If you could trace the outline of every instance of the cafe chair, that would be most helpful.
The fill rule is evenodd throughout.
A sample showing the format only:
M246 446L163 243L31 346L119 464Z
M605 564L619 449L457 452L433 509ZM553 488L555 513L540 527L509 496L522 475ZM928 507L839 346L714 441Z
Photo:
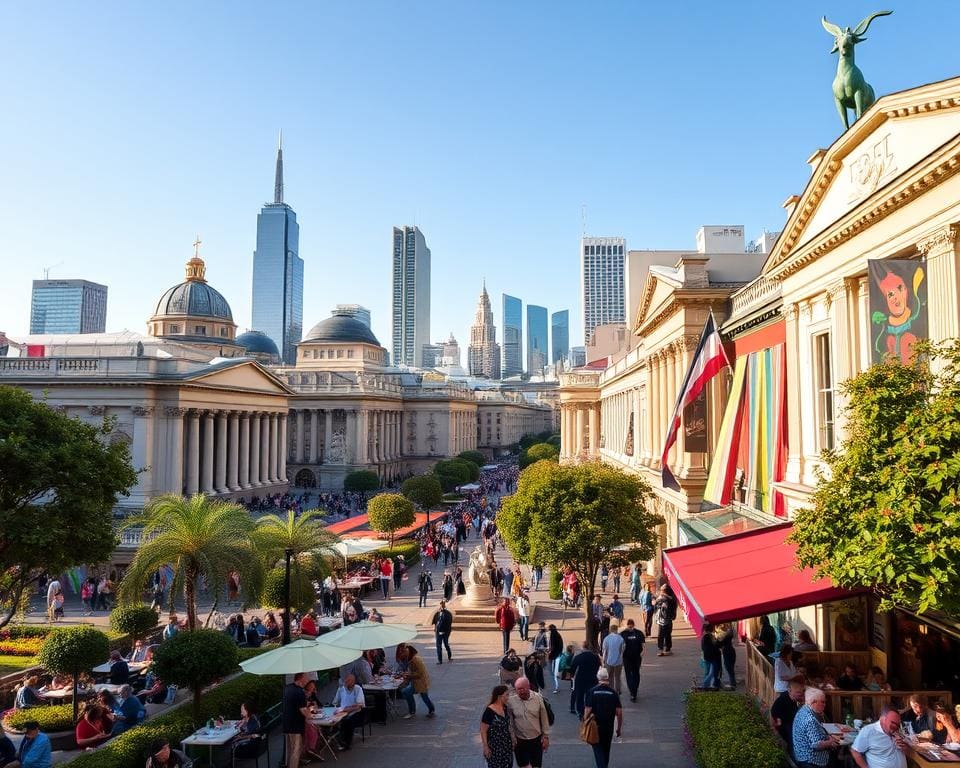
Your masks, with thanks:
M239 761L255 761L255 765L259 768L260 764L259 762L261 757L266 756L266 764L269 768L270 763L269 746L269 734L262 731L253 738L234 744L231 753L232 763L231 761L232 768L236 768Z
M365 706L361 711L362 717L359 726L361 733L361 741L365 743L365 736L368 729L372 738L373 732L373 716L374 706Z

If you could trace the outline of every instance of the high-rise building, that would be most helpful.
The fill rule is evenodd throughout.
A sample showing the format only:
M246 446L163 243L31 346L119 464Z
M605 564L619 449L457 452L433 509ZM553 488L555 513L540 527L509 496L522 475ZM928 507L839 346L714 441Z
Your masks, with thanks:
M349 316L363 323L367 328L371 328L371 315L369 309L357 304L337 304L331 314L336 315Z
M496 341L496 332L490 300L484 283L478 302L474 324L471 328L470 344L468 350L468 366L470 375L498 380L501 372L500 348Z
M393 364L416 367L423 367L423 347L429 343L430 333L430 283L431 253L420 230L416 226L393 227L393 247L392 270L393 292L392 314L393 332Z
M277 346L284 363L292 364L296 363L296 345L302 338L303 292L303 260L298 256L299 228L294 210L284 202L282 142L281 133L276 162L274 202L265 204L258 215L256 248L253 263L252 308L252 327L266 334Z
M502 376L506 378L523 374L523 367L522 300L504 293L502 297L502 321L503 333Z
M459 367L461 363L461 357L459 344L451 332L450 336L446 341L441 343L442 353L441 362L443 366L452 366Z
M531 375L540 374L549 362L548 331L548 310L544 307L527 304L527 372Z
M583 297L583 323L585 344L591 344L594 329L599 325L625 323L625 291L624 264L626 249L625 239L618 237L582 237L581 242L581 278Z
M443 363L443 345L439 343L435 344L426 344L422 346L421 368L432 368L441 367Z
M580 367L586 365L586 348L583 346L575 346L571 348L571 354L570 361L571 367Z
M54 280L33 280L30 325L30 334L101 333L105 332L107 297L108 290L107 286L80 279Z
M569 357L569 310L564 310L555 312L551 315L551 331L552 347L551 362L554 364Z

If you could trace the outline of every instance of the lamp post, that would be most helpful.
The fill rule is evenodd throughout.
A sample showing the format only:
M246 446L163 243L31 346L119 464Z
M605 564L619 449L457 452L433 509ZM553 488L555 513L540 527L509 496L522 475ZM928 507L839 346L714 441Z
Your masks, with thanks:
M282 645L286 645L290 643L291 639L290 618L290 576L291 558L294 550L288 547L285 551L284 593L284 608L282 630Z

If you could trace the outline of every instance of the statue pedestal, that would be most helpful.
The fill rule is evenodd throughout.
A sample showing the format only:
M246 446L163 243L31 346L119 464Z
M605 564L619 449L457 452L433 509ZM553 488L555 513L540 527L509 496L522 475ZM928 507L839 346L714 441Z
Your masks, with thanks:
M466 585L466 594L457 600L457 605L465 607L488 608L492 609L496 607L497 601L488 585L479 585L470 583Z
M467 594L457 598L450 607L454 615L453 626L456 631L500 631L494 618L497 602L487 584L467 584Z

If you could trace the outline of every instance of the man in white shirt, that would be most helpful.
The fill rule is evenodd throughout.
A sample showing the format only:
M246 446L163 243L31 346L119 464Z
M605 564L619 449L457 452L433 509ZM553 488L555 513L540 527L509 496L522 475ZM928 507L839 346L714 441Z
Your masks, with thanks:
M850 751L852 757L858 768L907 768L907 761L904 752L906 745L900 732L901 720L898 710L885 705L881 710L879 721L863 727L855 739Z
M604 638L601 648L602 662L609 676L609 684L618 695L621 690L621 672L623 665L623 654L625 646L625 641L618 631L619 627L618 622L614 621L610 623L610 633Z
M348 674L344 679L333 700L333 705L348 713L339 724L339 734L338 738L340 742L339 751L349 750L352 745L354 728L364 726L363 713L365 705L365 699L362 687L357 685L356 678L353 674Z

